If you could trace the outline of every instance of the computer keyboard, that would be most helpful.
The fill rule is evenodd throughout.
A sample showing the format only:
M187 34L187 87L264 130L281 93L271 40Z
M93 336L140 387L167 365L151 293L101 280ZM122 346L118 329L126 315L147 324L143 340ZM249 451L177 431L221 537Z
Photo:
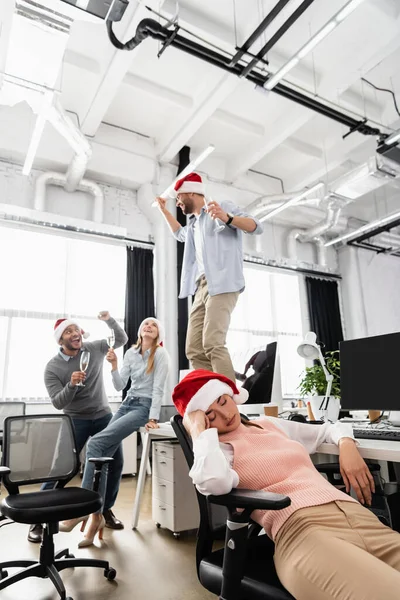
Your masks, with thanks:
M400 427L399 430L371 428L370 429L366 428L353 428L353 433L355 438L362 439L372 439L390 441L400 441Z

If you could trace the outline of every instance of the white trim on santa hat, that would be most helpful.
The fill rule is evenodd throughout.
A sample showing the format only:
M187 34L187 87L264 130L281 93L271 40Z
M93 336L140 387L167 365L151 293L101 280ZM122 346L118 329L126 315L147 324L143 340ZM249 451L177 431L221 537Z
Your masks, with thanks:
M80 327L80 326L75 320L71 319L65 319L60 323L56 329L54 329L54 337L58 345L61 337L66 328L72 325L76 326L80 329L82 336L84 339L88 338L90 334L87 332L83 332L83 331Z
M213 378L206 382L196 393L187 404L185 412L187 414L199 410L206 412L213 403L222 395L226 394L232 397L236 404L244 404L248 398L248 394L247 390L243 388L239 388L239 394L235 394L231 386L223 381Z
M175 191L176 196L181 193L196 193L201 195L205 195L205 188L203 182L189 181L184 181L177 191Z
M140 334L143 324L147 321L152 321L157 324L158 332L158 342L159 344L164 343L165 339L165 330L163 325L162 324L157 318L153 317L146 317L139 326L138 331L138 338L140 338Z

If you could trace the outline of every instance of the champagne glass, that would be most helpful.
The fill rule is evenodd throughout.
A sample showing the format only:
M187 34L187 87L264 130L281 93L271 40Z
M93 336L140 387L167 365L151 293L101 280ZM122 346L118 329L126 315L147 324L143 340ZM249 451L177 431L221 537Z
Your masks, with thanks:
M89 364L90 358L90 352L86 350L81 351L80 364L80 369L82 372L86 372ZM83 387L84 387L84 383L80 382L76 386Z
M115 334L114 330L110 330L109 334L107 338L108 345L110 349L113 349L115 344Z
M225 229L225 225L219 218L215 219L215 223L214 232L217 233L218 233L224 230ZM206 199L206 197L204 197L204 201L206 209L208 209L208 203ZM211 202L213 201L211 197L209 197L209 202Z

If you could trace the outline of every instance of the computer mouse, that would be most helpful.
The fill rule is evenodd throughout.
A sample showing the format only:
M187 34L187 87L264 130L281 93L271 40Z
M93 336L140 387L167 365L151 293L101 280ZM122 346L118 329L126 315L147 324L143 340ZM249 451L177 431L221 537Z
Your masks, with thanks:
M289 415L288 420L291 420L304 423L307 423L307 420L305 416L301 414L298 414L294 413Z

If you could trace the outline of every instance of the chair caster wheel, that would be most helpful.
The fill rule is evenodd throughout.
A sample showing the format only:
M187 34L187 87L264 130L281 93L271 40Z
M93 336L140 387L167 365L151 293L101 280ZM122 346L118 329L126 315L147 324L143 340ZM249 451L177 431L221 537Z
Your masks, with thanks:
M156 523L156 527L159 528L161 528L161 524L160 523Z
M114 568L111 568L104 570L104 575L107 579L107 580L111 581L115 579L117 574L116 570Z
M0 570L0 581L8 577L8 571L6 570Z
M173 532L173 535L175 539L180 539L181 535L179 532Z

